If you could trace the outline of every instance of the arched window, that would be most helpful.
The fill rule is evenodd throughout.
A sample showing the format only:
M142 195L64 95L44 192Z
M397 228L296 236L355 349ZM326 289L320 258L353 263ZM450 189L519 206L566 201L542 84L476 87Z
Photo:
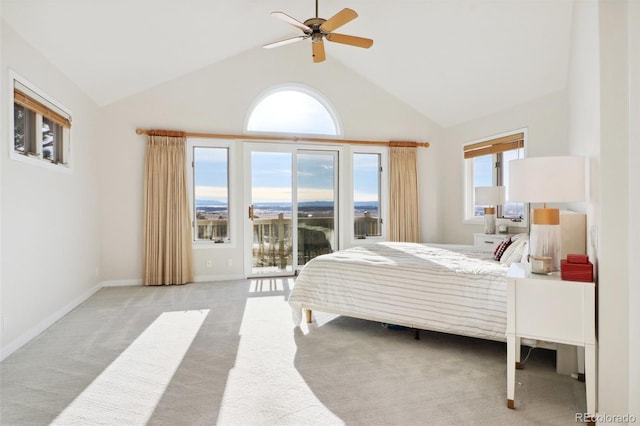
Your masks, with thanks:
M284 133L329 135L336 136L342 133L337 119L328 101L309 88L299 85L287 85L270 90L259 98L252 108L248 117L246 128L247 132L263 132Z

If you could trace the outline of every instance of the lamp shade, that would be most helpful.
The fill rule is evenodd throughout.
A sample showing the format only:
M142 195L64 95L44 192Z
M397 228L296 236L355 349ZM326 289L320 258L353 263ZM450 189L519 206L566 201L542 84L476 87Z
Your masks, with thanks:
M531 272L542 274L546 274L560 269L561 238L560 231L559 208L547 208L546 203L550 202L573 202L585 200L585 157L573 156L563 156L559 157L537 157L509 161L509 177L508 200L514 202L545 203L545 207L532 209L529 249Z
M501 205L505 203L505 186L487 186L485 187L475 187L475 205L488 205L495 206L500 204Z
M511 202L545 203L550 202L576 202L585 200L585 158L580 156L559 156L555 157L536 157L509 161L509 176L508 199Z

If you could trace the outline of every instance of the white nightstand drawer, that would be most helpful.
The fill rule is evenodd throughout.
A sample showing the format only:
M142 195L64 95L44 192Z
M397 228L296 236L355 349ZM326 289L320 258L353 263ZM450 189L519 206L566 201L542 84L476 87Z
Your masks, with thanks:
M503 240L511 235L504 234L494 234L474 233L474 246L481 247L485 247L491 249L495 249L499 243L503 241Z

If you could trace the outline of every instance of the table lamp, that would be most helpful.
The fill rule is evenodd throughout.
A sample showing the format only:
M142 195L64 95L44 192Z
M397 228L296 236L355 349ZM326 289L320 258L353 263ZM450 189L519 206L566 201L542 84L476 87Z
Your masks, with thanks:
M558 156L554 157L536 157L509 161L509 177L508 200L512 202L543 203L543 208L533 208L531 212L531 220L529 250L531 269L532 273L546 274L551 272L560 270L560 253L561 237L559 208L548 208L546 203L569 202L585 201L585 158L578 156Z
M485 224L484 233L487 234L496 234L496 206L500 204L501 205L505 203L505 186L487 186L485 187L475 187L475 200L474 204L485 206L484 211L484 226Z

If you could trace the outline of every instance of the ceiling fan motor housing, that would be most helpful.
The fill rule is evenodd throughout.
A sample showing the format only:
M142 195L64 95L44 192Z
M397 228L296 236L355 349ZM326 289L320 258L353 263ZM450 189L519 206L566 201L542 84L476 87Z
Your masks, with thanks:
M311 28L311 31L305 31L306 34L311 36L312 43L318 42L322 40L325 34L320 27L327 20L325 19L316 17L305 20L304 24Z

